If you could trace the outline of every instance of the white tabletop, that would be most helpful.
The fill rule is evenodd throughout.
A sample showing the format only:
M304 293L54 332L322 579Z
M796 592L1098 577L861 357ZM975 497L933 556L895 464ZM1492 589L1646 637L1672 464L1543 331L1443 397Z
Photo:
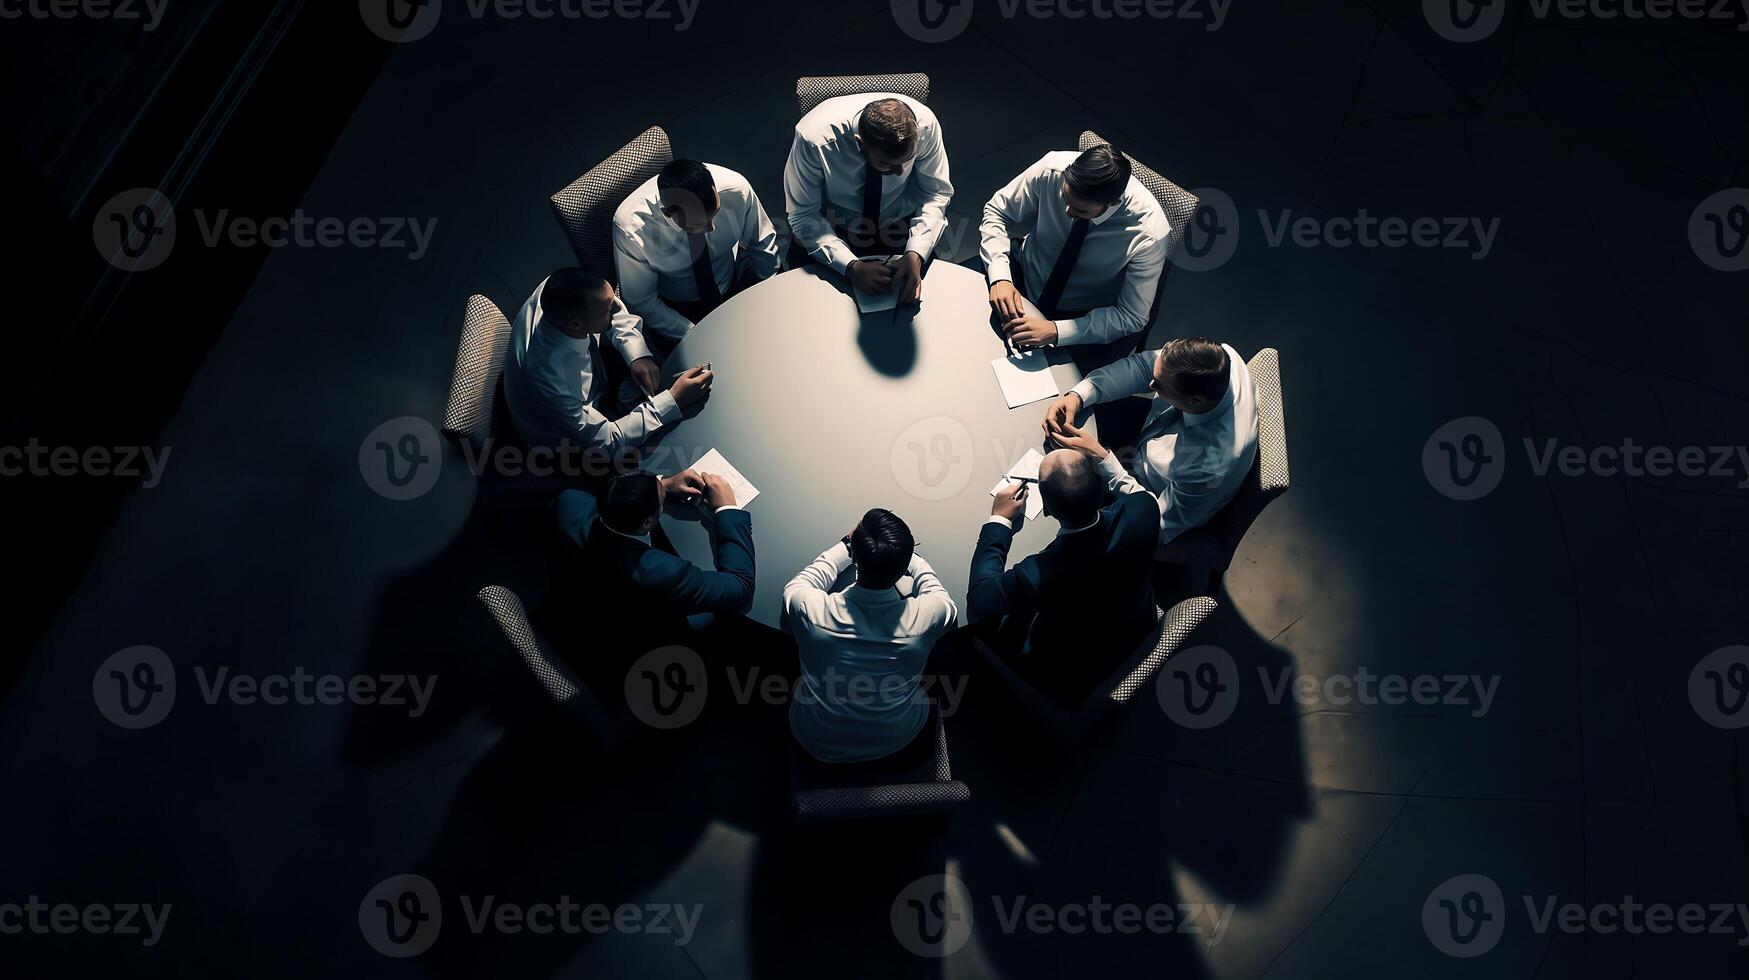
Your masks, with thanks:
M766 626L778 626L783 587L800 569L844 536L870 507L885 507L902 518L963 612L972 550L992 504L989 490L1030 449L1047 450L1040 427L1048 400L1009 410L989 361L1005 353L992 327L985 279L967 268L937 261L927 273L920 306L862 316L837 275L814 268L787 271L732 298L696 326L665 363L665 378L694 365L710 363L716 375L711 396L647 451L647 466L669 476L716 448L760 493L750 505L757 567L757 590L749 616ZM690 504L671 507L663 526L679 554L704 568L714 568L708 524ZM1013 545L1012 562L1043 548L1057 531L1055 520L1044 517L1027 522ZM1081 374L1062 350L1049 352L1060 392L1079 382Z

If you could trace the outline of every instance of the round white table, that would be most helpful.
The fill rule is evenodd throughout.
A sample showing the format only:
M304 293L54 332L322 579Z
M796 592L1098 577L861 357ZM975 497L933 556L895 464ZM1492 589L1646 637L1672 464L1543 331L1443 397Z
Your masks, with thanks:
M716 375L711 395L647 449L647 467L671 476L714 448L760 492L746 508L752 518L758 583L750 617L766 626L779 627L783 587L799 570L844 536L871 507L886 507L906 521L918 543L917 551L930 563L963 611L972 551L992 503L989 491L1029 449L1047 450L1040 427L1048 400L1009 409L990 362L1006 352L992 325L984 277L964 267L937 260L927 272L920 305L862 315L840 276L819 268L786 271L733 297L694 327L663 365L667 379L692 366L710 362ZM663 526L678 554L704 568L714 568L710 523L689 503L670 506ZM1011 563L1044 547L1056 532L1056 522L1043 516L1026 522L1012 549ZM1066 391L1082 377L1065 350L1048 351L1058 391Z

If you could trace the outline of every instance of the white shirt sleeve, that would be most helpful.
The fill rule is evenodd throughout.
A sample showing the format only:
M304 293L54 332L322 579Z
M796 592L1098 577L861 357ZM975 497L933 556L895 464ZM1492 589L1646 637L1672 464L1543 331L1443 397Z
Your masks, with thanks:
M742 233L740 244L742 255L748 263L748 269L758 279L762 280L776 273L780 265L777 234L774 226L753 189L749 186L745 189L750 213L743 216Z
M1117 305L1096 309L1079 318L1057 321L1059 345L1107 343L1146 330L1166 259L1165 242L1144 236L1137 239L1127 264Z
M802 624L812 624L824 618L820 613L831 588L852 561L848 548L841 540L824 552L794 576L786 585L783 592L785 613Z
M641 244L617 224L613 228L613 241L623 303L653 329L666 336L677 339L684 336L694 324L661 301L659 293L659 274L644 256ZM646 356L649 352L640 335L638 343ZM614 344L624 354L616 331ZM635 358L626 353L627 363Z
M679 419L681 412L677 402L669 391L663 390L650 399L640 403L625 415L615 421L609 419L592 406L584 405L578 433L586 446L601 448L611 453L641 446L659 430Z
M1039 206L1037 183L1045 162L1041 159L1038 163L1013 179L1010 183L996 192L985 206L980 226L980 254L986 268L988 283L992 285L999 281L1014 281L1010 251L1012 239L1025 237L1036 225Z
M919 195L920 211L911 224L907 250L918 253L925 261L930 258L947 223L946 211L954 192L949 173L949 163L941 135L940 126L930 128L915 160L910 180Z
M841 274L857 256L832 229L823 212L825 179L820 147L810 141L798 130L785 168L784 179L786 210L793 238L798 245L816 259Z
M943 632L957 622L958 612L950 594L928 562L914 551L907 573L915 582L912 601L919 604L926 613L929 632Z
M1080 397L1085 407L1127 396L1148 392L1158 354L1154 351L1143 351L1129 356L1092 372L1071 390Z

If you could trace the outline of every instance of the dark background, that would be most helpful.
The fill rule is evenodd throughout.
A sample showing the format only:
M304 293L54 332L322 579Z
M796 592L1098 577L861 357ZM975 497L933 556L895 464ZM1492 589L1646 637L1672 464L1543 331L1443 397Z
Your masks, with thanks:
M1688 694L1692 671L1713 650L1749 642L1749 507L1736 477L1537 476L1521 445L1749 446L1749 279L1704 265L1687 231L1702 200L1749 181L1749 36L1730 22L1541 17L1517 2L1489 39L1457 45L1433 32L1421 4L1233 2L1224 22L1008 19L983 0L964 34L936 45L906 36L881 0L805 5L703 0L690 31L651 21L471 20L452 2L431 37L397 47L367 31L354 2L172 2L155 32L102 21L5 20L5 178L13 203L3 445L170 446L165 483L147 492L117 478L0 478L12 534L0 734L0 901L173 903L166 939L150 950L116 936L0 935L0 975L604 975L1743 976L1747 934L1674 936L1536 933L1522 902L1742 903L1749 815L1740 732L1709 724ZM539 550L520 529L474 507L474 485L452 453L436 490L414 503L384 501L359 478L359 442L388 419L440 416L465 298L476 291L512 311L546 272L571 260L545 198L649 124L665 126L678 151L742 170L777 212L797 75L926 70L955 171L954 228L966 230L990 192L1040 155L1094 128L1188 188L1217 188L1235 203L1238 249L1219 269L1173 273L1155 340L1195 333L1281 351L1295 486L1253 529L1201 642L1228 649L1246 680L1244 708L1210 733L1178 730L1147 697L1067 758L1049 754L988 678L974 675L950 736L975 802L939 840L881 828L819 839L783 829L782 711L716 709L686 737L610 762L577 745L521 735L500 659L479 642L473 591L490 581L538 591ZM359 898L389 874L422 872L448 893L703 904L705 931L683 950L655 937L473 937L451 920L434 952L402 963L372 953L357 930ZM1213 903L1235 909L1225 938L1006 935L989 927L991 898ZM437 699L418 720L374 709L203 704L194 670L436 675ZM202 247L193 209L268 218L301 208L315 216L404 216L440 222L432 253L416 263L390 250ZM1476 674L1499 679L1493 708L1265 703L1256 676L1288 666L1311 676ZM1492 250L1271 246L1265 221L1356 216L1500 219ZM942 963L914 959L895 941L886 912L901 887L947 868L968 883L980 916L974 944ZM105 657L139 643L166 650L182 684L174 714L144 732L118 730L93 707L92 676ZM129 275L107 265L91 236L113 194L161 187L185 223L165 265ZM1488 875L1507 897L1501 944L1473 961L1443 956L1422 930L1423 901L1458 874ZM1422 469L1423 446L1442 425L1473 416L1498 426L1509 458L1499 490L1476 502L1449 500Z

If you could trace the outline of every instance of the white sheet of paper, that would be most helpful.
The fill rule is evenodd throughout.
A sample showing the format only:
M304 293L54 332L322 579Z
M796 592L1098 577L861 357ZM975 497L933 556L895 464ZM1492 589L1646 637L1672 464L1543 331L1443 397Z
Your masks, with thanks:
M857 286L852 279L852 287L860 313L870 313L897 309L899 295L897 289L893 289L884 294L879 294L868 292ZM867 256L862 261L891 262L893 256Z
M728 482L734 492L737 504L744 508L759 495L759 490L755 487L716 449L712 449L699 459L692 468L701 473L710 473L721 477Z
M989 492L992 497L1005 488L1011 485L1014 477L1038 478L1040 465L1045 457L1038 449L1030 449ZM1028 486L1025 515L1027 520L1036 520L1042 513L1042 496L1036 483Z
M991 364L1010 409L1061 395L1058 385L1051 371L1047 353L1040 349L1025 353L995 358Z

